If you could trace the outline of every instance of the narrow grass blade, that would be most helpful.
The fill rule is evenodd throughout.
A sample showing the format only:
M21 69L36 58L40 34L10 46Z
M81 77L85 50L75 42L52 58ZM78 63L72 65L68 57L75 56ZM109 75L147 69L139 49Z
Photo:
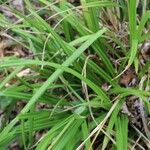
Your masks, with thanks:
M116 130L116 144L117 150L128 150L128 117L126 115L122 115L118 117L115 124Z

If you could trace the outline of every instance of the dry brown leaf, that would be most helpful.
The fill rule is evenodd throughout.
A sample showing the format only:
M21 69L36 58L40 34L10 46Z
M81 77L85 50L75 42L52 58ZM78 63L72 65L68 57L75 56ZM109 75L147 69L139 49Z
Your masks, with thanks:
M120 78L119 83L122 85L127 87L130 86L131 81L133 85L135 84L137 79L136 80L136 75L134 69L130 68L126 71L124 72L126 73L122 74L122 76Z
M146 43L145 41L141 47L141 51L140 49L141 55L139 57L140 60L143 65L144 65L144 62L149 60L150 58L150 40L147 40Z

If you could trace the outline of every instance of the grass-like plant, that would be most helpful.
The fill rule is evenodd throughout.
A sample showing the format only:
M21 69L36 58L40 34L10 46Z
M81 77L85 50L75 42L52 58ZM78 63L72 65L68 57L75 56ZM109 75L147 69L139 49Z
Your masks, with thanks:
M28 52L27 56L19 58L13 55L9 56L5 55L0 59L0 70L2 74L2 79L0 83L0 106L4 113L4 117L0 121L1 130L0 135L0 149L7 149L11 143L17 142L21 149L31 149L44 150L48 149L61 150L76 150L84 149L88 150L105 149L114 149L123 150L140 148L148 150L150 142L150 136L148 115L150 111L150 106L149 99L150 95L149 88L150 87L149 76L150 59L145 59L144 55L150 54L141 52L145 42L150 38L149 27L150 9L148 0L141 1L135 0L119 0L114 1L106 0L80 0L80 4L76 2L72 3L65 0L41 0L37 1L31 0L24 0L24 12L21 12L5 2L1 2L1 7L6 8L13 14L14 21L1 12L0 19L1 36L11 42L10 47L19 45ZM25 107L14 116L12 113L17 106L17 102L25 102ZM129 111L130 107L134 107L134 111L140 112L135 116ZM20 73L27 69L31 71L27 75L19 76ZM46 133L37 140L35 139L35 135L41 132ZM129 105L126 104L133 96L136 100ZM138 81L131 87L131 82L128 78ZM41 103L47 105L42 109L38 109ZM137 124L137 115L140 119L140 128ZM130 74L126 77L126 71L132 70ZM145 62L141 64L141 56ZM135 107L137 100L139 107ZM134 78L131 77L134 73Z

